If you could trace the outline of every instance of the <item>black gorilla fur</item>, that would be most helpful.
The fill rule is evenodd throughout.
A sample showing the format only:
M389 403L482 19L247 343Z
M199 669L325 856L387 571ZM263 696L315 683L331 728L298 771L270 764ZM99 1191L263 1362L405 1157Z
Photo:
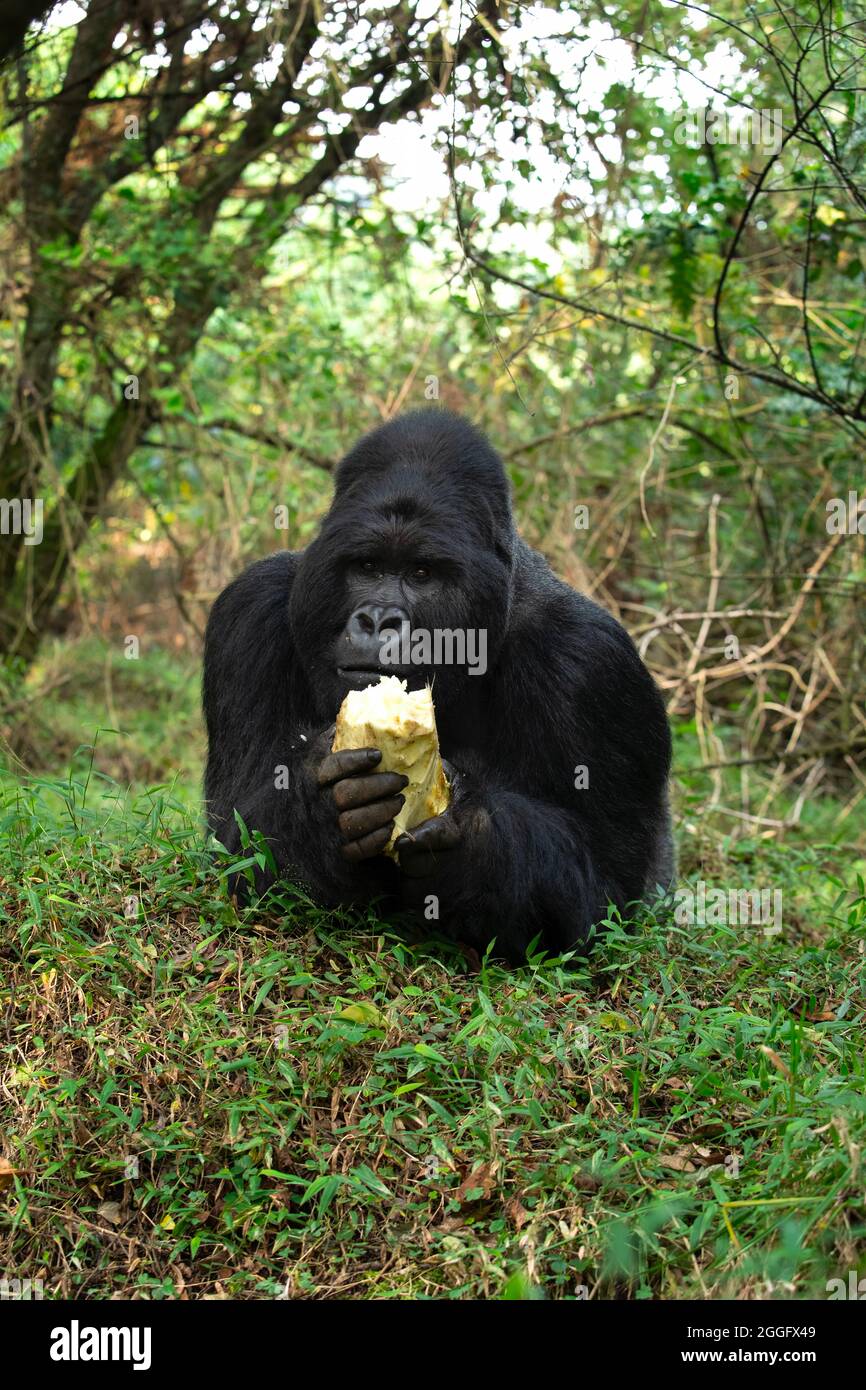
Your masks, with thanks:
M211 830L233 852L241 842L234 812L268 839L281 877L302 881L324 905L363 904L378 896L419 912L435 898L440 918L428 926L482 951L495 938L495 954L520 961L534 936L554 952L579 945L613 902L620 910L672 881L673 855L667 793L671 738L660 694L625 631L607 612L554 577L546 561L516 535L503 463L483 436L464 419L434 408L402 416L365 436L338 466L334 502L314 542L303 553L277 553L251 566L220 595L209 618L205 649L204 698L209 744L205 791ZM488 669L482 676L451 665L435 670L433 686L441 750L455 785L451 810L430 823L429 840L401 839L399 865L378 852L347 851L345 792L360 783L336 778L370 771L373 755L337 766L327 759L334 718L352 680L339 669L339 651L348 620L374 569L393 571L413 629L487 629ZM588 787L575 787L576 767L588 768ZM278 767L288 767L287 786L276 785ZM394 791L392 775L381 782L381 793ZM377 830L376 851L391 829ZM404 581L404 561L416 567Z

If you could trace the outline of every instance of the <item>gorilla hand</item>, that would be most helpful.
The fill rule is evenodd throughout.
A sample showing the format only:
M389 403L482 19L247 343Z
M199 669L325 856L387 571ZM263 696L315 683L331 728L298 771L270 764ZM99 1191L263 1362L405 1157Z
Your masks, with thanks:
M461 830L452 812L449 810L421 823L399 837L395 844L401 871L407 879L429 879L447 869L449 858L462 842Z
M341 852L345 859L357 863L374 857L383 851L393 831L393 821L405 801L400 793L409 780L401 774L371 771L381 759L381 752L373 748L325 751L315 770L316 782L326 795L331 795L336 809L338 830L343 841ZM317 739L313 754L314 758L322 751L324 743L329 750L333 735L332 729Z
M421 882L443 877L451 867L456 867L457 852L463 841L458 808L465 794L465 779L451 764L442 760L452 799L448 810L417 825L399 837L395 845L404 882L404 898L411 901L425 885ZM404 880L417 880L414 886Z

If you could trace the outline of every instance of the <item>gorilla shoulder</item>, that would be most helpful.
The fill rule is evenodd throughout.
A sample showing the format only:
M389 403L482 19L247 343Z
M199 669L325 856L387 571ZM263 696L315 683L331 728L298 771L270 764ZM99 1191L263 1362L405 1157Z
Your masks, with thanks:
M288 633L288 599L300 558L297 552L280 551L251 564L223 590L213 604L207 626L206 644L216 648L231 645L234 663L238 664L246 657L253 656L261 639L263 626L270 631Z
M589 715L597 722L598 731L616 728L620 738L640 748L644 739L659 743L663 766L669 762L669 733L661 696L625 627L608 611L555 576L544 556L521 544L504 671L513 703L548 713L553 720L576 718L582 725Z
M279 691L287 677L291 653L291 637L288 615L288 599L300 557L292 552L282 551L253 563L224 589L213 604L206 629L203 691L209 726L215 726L219 718L245 710L251 713L256 703Z

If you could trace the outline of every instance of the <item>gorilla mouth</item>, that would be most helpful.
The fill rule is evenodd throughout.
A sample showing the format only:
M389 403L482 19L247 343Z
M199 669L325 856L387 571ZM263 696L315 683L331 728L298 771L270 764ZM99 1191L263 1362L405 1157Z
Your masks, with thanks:
M351 684L363 687L375 682L380 678L386 676L395 676L401 679L409 680L414 677L418 678L423 682L426 678L424 669L413 665L408 667L394 665L384 666L337 666L337 673L341 680L347 681Z

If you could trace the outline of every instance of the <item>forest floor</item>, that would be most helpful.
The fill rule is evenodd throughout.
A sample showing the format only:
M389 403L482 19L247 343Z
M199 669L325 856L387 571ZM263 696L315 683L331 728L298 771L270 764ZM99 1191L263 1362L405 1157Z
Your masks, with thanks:
M135 670L88 648L80 670L99 673L54 686L50 659L35 676L40 701L8 704L0 720L9 758L0 789L0 1270L8 1277L43 1279L46 1297L439 1298L817 1298L866 1264L864 990L866 971L866 887L850 820L830 833L839 805L817 803L782 839L727 835L688 761L698 757L688 728L677 731L681 871L692 883L782 890L782 931L732 924L679 925L670 914L646 914L630 931L613 921L581 960L538 959L518 971L476 961L440 940L416 941L398 924L322 912L293 890L240 913L226 893L227 864L206 853L197 807L201 746L195 667L174 661ZM33 765L37 747L52 747L51 767Z

